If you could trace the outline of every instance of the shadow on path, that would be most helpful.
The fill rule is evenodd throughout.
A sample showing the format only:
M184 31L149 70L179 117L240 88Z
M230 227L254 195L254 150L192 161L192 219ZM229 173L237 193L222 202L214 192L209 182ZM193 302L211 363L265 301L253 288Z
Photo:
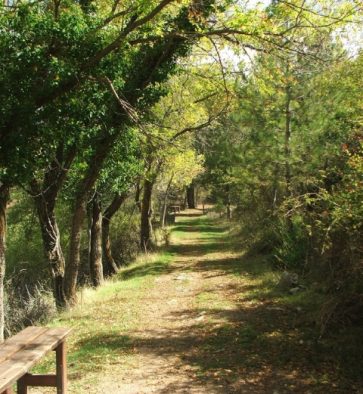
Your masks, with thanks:
M174 263L167 267L157 263L129 270L123 279L144 275L177 274L189 271L202 276L204 288L196 296L196 301L193 308L180 308L159 319L180 322L175 329L157 329L135 333L117 340L112 336L102 334L88 339L82 346L104 347L116 351L132 349L136 352L166 359L176 357L178 361L178 367L191 377L187 383L169 383L159 389L158 393L198 392L203 393L269 393L273 394L294 393L360 393L359 389L343 377L334 359L323 343L314 341L311 326L301 327L301 313L281 304L268 280L259 280L268 268L262 256L253 257L231 251L233 245L225 225L215 224L212 220L195 213L181 216L173 231L179 235L178 242L169 248L174 257ZM178 373L171 369L159 373Z

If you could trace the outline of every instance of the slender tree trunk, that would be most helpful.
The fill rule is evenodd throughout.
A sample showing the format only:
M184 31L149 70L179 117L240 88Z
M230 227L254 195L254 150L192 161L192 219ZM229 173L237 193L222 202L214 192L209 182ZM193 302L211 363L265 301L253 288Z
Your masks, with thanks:
M118 269L118 267L113 257L112 250L110 234L110 220L107 220L103 219L102 230L102 242L104 261L104 272L105 276L111 276L117 273Z
M190 209L194 209L196 208L195 201L195 187L193 183L187 187L187 200L188 208Z
M87 257L88 257L87 262L81 261L81 265L79 269L80 273L80 277L78 279L78 284L82 285L86 283L87 280L89 285L91 281L90 266L91 268L91 244L92 228L93 206L92 201L87 204L86 210L87 216L87 242L88 240Z
M275 214L276 208L278 203L278 199L279 181L279 164L275 164L273 175L273 188L272 207L272 213Z
M79 269L80 265L80 254L81 238L83 223L84 219L86 215L86 204L85 199L82 197L76 199L75 207L72 219L71 233L70 240L69 262L66 269L65 278L65 293L67 301L70 305L74 305L77 301L76 294L77 285Z
M110 227L111 221L113 217L117 212L120 208L127 197L127 193L122 193L116 195L110 204L104 212L102 222L102 240L104 268L104 274L108 276L117 273L118 267L113 257L112 252L110 233Z
M167 210L168 194L171 186L172 180L173 182L174 174L170 179L167 186L164 196L162 211L161 226L163 229L165 226L166 214Z
M59 228L56 219L54 201L47 201L47 195L41 194L37 194L34 198L41 230L43 244L44 254L50 268L53 285L53 293L56 304L58 308L65 308L66 303L63 285L65 268L65 261L61 246Z
M94 287L97 287L101 285L103 281L102 249L102 213L101 204L98 193L96 192L92 200L92 222L91 226L90 249L90 270L91 282Z
M5 317L4 314L5 310L4 303L4 283L6 263L6 258L5 253L6 247L5 243L6 239L6 213L7 205L9 198L9 189L7 186L0 183L0 342L3 342L4 338Z
M286 193L288 198L292 196L291 173L290 161L291 159L291 148L290 144L291 136L291 88L288 84L286 87L285 118L285 139L284 143L285 165L285 171ZM293 226L290 212L286 217L288 229L292 232ZM288 206L288 210L290 211L292 207Z
M227 220L231 220L232 217L231 212L230 194L230 185L226 185L226 190L225 188L226 195L226 199L225 204L226 202L226 208Z
M140 181L138 181L138 183L136 185L135 200L135 204L141 214L141 205L142 205L140 201L140 197L142 190L141 186L140 185Z
M151 223L152 211L151 206L152 194L154 182L147 179L145 179L143 189L143 194L141 212L141 220L140 239L140 243L141 249L145 252L150 249L151 245L151 237L152 227Z
M291 103L291 89L288 85L286 88L285 118L285 139L284 143L285 165L285 175L286 187L287 195L291 195L292 190L291 189L291 169L290 165L291 149L290 145L291 135L291 107L290 109Z

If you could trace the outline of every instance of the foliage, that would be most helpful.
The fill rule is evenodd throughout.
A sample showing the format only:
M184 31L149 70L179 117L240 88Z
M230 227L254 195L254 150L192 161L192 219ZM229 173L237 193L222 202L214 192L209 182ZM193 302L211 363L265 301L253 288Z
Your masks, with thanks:
M328 61L304 57L297 54L262 54L254 59L253 69L244 73L237 81L235 90L239 103L228 116L221 118L219 122L205 138L199 140L200 147L206 158L206 172L203 182L212 186L214 201L227 205L230 201L235 207L235 219L242 222L243 235L249 237L254 250L270 253L276 265L287 270L298 271L314 282L318 282L324 290L326 302L319 305L321 313L320 326L323 333L331 323L347 323L357 321L362 309L362 287L363 281L361 268L362 250L361 246L362 232L362 145L361 90L362 54L349 60L338 40L332 41L330 34L320 34L318 38L309 36L307 43L312 47L312 53L323 53ZM305 39L307 32L301 32L301 40ZM246 69L243 63L239 67Z
M118 212L112 223L111 228L113 240L113 254L118 264L123 266L127 265L134 260L139 253L139 231L140 223L139 225L140 218L133 201L128 201L123 209Z

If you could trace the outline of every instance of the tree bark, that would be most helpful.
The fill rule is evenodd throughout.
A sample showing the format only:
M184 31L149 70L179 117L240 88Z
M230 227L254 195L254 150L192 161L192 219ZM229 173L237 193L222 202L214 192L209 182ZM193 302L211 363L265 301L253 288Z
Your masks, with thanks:
M291 195L292 190L291 189L291 170L290 165L291 149L290 145L291 135L291 107L290 109L291 103L291 87L287 85L286 90L285 115L285 139L284 144L285 166L285 175L286 187L287 195Z
M66 304L65 296L63 286L65 267L65 261L61 246L59 228L56 219L54 203L56 201L52 199L48 200L46 194L39 194L34 199L36 207L41 230L44 254L51 272L51 276L53 284L53 293L56 304L58 308L63 308Z
M291 87L287 84L285 95L286 95L285 108L285 133L284 144L285 166L285 171L286 193L288 198L292 196L291 173L290 161L291 157L291 145L290 147L291 134ZM288 213L286 220L289 231L293 231L293 225L291 215L291 213ZM289 203L288 207L288 211L290 212L292 208Z
M102 211L101 204L98 193L96 192L92 200L92 221L91 228L90 251L90 270L91 282L94 287L97 287L101 285L103 281L102 249Z
M72 219L71 233L70 242L69 261L67 265L65 276L65 293L67 301L71 306L75 304L77 300L76 293L79 269L80 265L80 256L81 236L83 223L86 213L86 203L84 198L77 198Z
M168 194L171 186L172 180L173 182L174 174L170 179L167 186L164 196L162 211L161 227L163 228L165 227L165 223L167 208Z
M135 200L135 204L141 214L141 206L140 197L142 190L142 188L140 186L140 181L138 181L136 185Z
M187 187L187 204L189 209L194 209L196 208L195 201L195 188L193 184L193 183Z
M225 188L225 200L226 210L227 220L231 220L232 216L231 208L230 193L230 186L228 183Z
M153 187L155 182L145 178L143 188L143 194L141 212L141 217L140 240L140 246L142 250L146 252L146 251L150 250L151 246L151 239L152 227L151 223L152 213L151 204Z
M74 146L70 147L65 153L63 144L60 144L57 151L55 160L50 163L49 167L45 170L44 178L41 184L34 179L30 184L30 188L37 212L42 238L44 255L49 268L53 284L53 294L57 308L64 308L66 305L66 300L64 292L64 283L65 261L61 246L61 240L59 228L57 222L55 210L57 197L66 178L68 170L76 155L76 150Z
M110 226L112 218L117 212L120 208L127 197L127 193L123 193L119 194L116 194L114 198L110 204L104 212L102 222L102 242L104 262L104 274L108 276L115 274L118 270L118 267L113 257L112 252L110 233Z
M6 263L6 255L5 257L6 245L5 243L6 239L6 213L7 205L9 198L9 188L5 185L0 183L0 342L3 342L4 338L5 317L4 314L5 310L4 305L4 283Z

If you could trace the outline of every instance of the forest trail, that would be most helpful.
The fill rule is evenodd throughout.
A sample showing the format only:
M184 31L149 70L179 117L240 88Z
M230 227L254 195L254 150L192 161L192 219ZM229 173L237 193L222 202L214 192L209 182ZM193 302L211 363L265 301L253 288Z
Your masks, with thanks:
M317 372L312 364L306 365L306 355L312 357L295 328L297 314L275 305L265 294L269 290L266 284L271 278L263 275L263 262L259 259L243 260L244 252L236 251L227 229L218 220L202 216L200 210L188 210L178 218L172 233L171 251L173 257L166 270L156 277L154 285L139 302L139 319L137 329L132 332L133 356L126 365L115 365L112 371L108 370L98 382L92 393L115 393L132 394L155 393L255 393L268 393L272 394L326 392L328 379L324 370L326 366L320 365ZM334 393L334 386L329 385L329 390ZM316 374L323 377L320 381Z
M140 303L140 314L142 318L137 329L133 332L135 353L133 359L126 369L115 369L115 376L109 375L99 382L96 393L119 393L130 394L153 393L219 393L240 392L238 383L234 378L229 379L230 374L234 375L239 372L228 368L234 368L235 350L230 354L223 354L226 350L213 343L218 340L218 331L238 317L238 310L235 306L236 287L236 278L226 275L218 267L222 259L236 258L234 253L225 250L226 233L224 228L215 225L212 220L201 217L201 210L189 210L177 218L177 222L172 235L172 244L170 248L173 258L166 271L156 278L154 287Z
M100 288L97 293L104 291L108 300L84 309L60 320L55 324L74 325L75 333L70 345L69 364L70 394L102 394L193 393L223 394L234 393L273 394L296 393L359 393L358 389L341 379L329 357L325 358L312 345L309 334L297 328L302 313L280 302L273 292L273 271L267 269L262 256L247 256L232 239L227 228L218 219L200 215L202 211L190 210L179 216L172 232L169 262L161 267L157 263L130 267L122 281L117 282L118 289L109 290ZM142 289L127 288L129 278L146 278L149 274L151 283L142 282ZM47 389L31 389L30 393L52 393ZM132 325L126 326L124 320L134 319Z

